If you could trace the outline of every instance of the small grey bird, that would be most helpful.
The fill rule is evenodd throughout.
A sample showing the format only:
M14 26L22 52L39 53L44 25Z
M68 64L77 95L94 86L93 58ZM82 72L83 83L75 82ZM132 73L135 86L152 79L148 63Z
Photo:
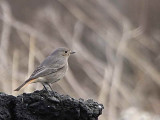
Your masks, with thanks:
M57 49L42 62L35 70L29 78L28 80L27 80L20 86L14 91L18 91L23 87L31 83L34 83L38 82L42 83L42 84L47 91L48 91L45 86L46 85L48 85L52 91L51 85L50 87L50 83L53 83L63 78L68 68L68 59L70 55L76 53L74 52L73 52L67 48L62 48L64 47Z

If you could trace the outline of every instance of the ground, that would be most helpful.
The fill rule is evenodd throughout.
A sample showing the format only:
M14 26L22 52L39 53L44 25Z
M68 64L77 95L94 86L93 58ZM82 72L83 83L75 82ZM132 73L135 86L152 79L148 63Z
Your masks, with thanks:
M0 120L98 120L98 116L102 114L103 106L102 104L99 104L91 99L84 101L86 100L81 99L77 100L67 95L61 95L56 92L51 92L50 96L47 91L41 90L43 91L36 91L32 93L27 94L25 93L16 97L11 95L3 94L5 93L0 93Z

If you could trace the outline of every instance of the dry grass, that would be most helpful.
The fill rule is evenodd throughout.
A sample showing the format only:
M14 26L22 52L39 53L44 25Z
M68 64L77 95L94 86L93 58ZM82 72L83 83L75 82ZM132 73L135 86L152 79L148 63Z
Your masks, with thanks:
M38 0L31 1L23 0L25 1L18 0L14 1L1 0L0 4L0 73L1 77L0 82L0 90L7 93L16 95L24 92L23 90L18 93L12 91L25 80L39 63L56 48L60 46L65 46L70 48L77 52L77 54L69 59L70 68L65 78L61 81L53 85L54 90L66 94L79 98L79 97L87 99L92 98L104 104L105 109L102 116L101 115L100 120L118 120L120 115L126 110L133 107L153 114L160 114L159 106L160 104L160 81L159 68L160 64L159 60L160 42L159 29L151 25L152 32L146 32L150 23L147 21L148 9L151 9L148 3L141 0L138 4L134 1L137 6L141 5L142 9L140 12L143 15L139 15L141 21L137 21L134 17L129 17L131 13L135 16L133 12L132 8L127 8L129 14L125 14L125 9L120 10L122 6L118 2L114 2L107 0L99 0L95 1L89 0L69 0L47 1ZM31 92L36 89L42 89L41 84L34 84L29 86L25 90L25 92ZM137 16L138 7L135 13ZM121 1L122 4L128 4ZM135 21L139 24L138 25L134 23Z

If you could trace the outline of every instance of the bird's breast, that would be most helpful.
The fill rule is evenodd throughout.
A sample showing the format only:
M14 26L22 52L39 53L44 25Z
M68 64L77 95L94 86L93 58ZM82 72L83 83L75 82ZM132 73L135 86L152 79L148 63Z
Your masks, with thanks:
M45 80L50 83L53 83L61 79L65 76L65 74L68 69L68 65L66 64L65 66L61 68L57 71L56 72L44 77Z

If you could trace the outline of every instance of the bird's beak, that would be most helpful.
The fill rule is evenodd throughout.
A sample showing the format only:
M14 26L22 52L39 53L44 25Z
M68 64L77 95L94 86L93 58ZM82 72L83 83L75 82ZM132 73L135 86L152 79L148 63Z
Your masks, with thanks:
M70 54L73 54L77 52L71 51Z

